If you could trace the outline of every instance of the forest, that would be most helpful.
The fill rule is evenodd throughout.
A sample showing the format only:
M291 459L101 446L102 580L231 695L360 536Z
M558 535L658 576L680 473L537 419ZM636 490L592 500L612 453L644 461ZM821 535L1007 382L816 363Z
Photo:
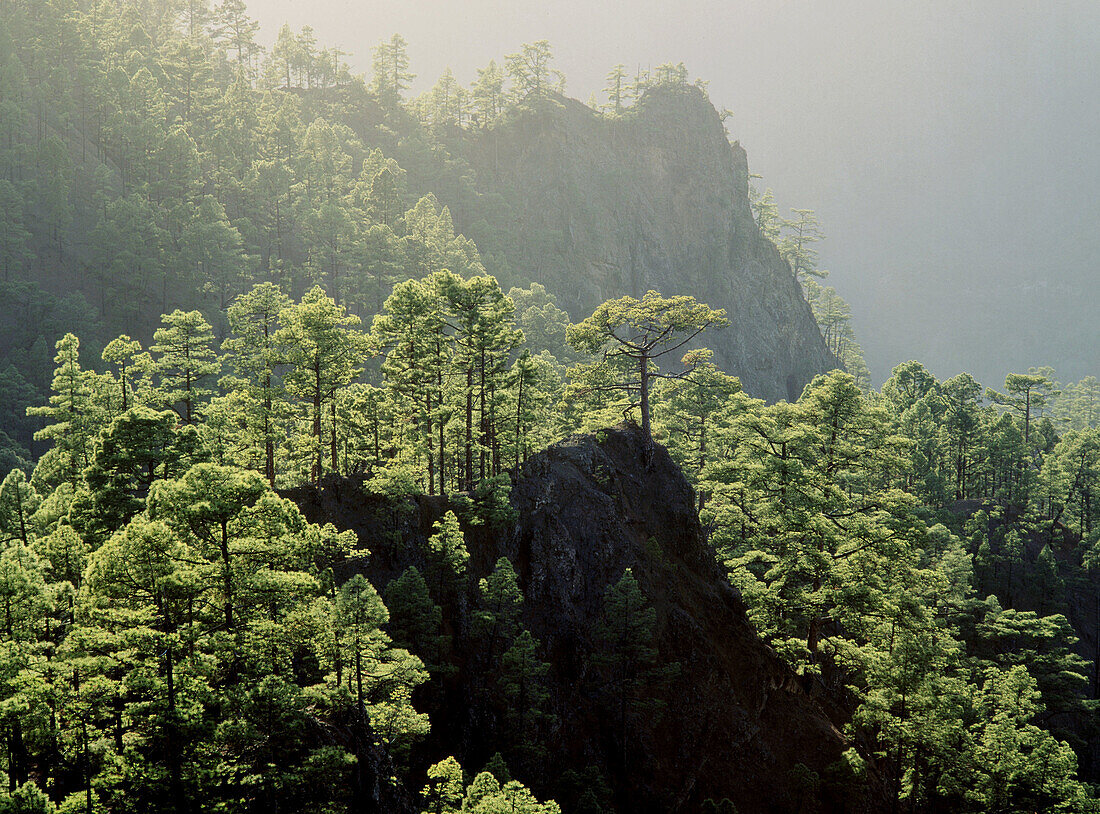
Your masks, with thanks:
M773 811L1100 812L1100 381L1061 383L1051 368L1029 368L985 387L966 372L940 381L919 362L900 364L876 390L851 328L849 310L816 262L822 227L808 208L782 216L771 192L746 188L754 226L814 319L831 363L788 400L757 399L707 345L738 318L735 310L685 289L621 292L576 315L517 258L509 211L524 204L481 192L461 145L540 129L567 100L548 42L525 43L463 88L449 72L415 98L405 40L396 35L375 45L371 77L352 76L341 54L286 26L265 49L241 0L6 0L0 21L0 812L496 812L756 811L716 776L676 799L637 783L668 757L641 747L682 711L663 699L696 676L667 649L667 600L658 578L626 565L600 585L584 641L568 665L537 633L557 624L532 610L533 562L483 553L524 520L514 491L549 474L546 453L581 436L609 447L618 432L639 433L641 473L666 449L678 472L653 488L673 495L685 478L702 547L797 694L831 723L844 750L825 768L795 754ZM613 127L668 93L706 99L706 85L671 63L633 76L616 65L590 111ZM577 675L592 743L574 755L562 675ZM349 491L369 519L355 526L316 507ZM653 535L646 555L679 579L684 569ZM592 460L585 476L604 489L609 476ZM536 252L562 235L524 235Z

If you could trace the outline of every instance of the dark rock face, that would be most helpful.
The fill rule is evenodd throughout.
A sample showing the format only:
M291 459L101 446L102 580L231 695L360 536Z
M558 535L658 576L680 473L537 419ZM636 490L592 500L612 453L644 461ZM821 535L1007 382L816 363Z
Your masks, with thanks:
M836 366L787 263L759 232L749 207L747 158L739 144L730 145L717 112L697 88L660 88L649 91L628 116L608 121L574 100L536 112L466 142L462 149L473 168L484 200L503 198L510 204L493 218L510 237L506 244L488 245L478 237L479 249L502 253L517 276L545 284L575 320L587 316L602 300L625 295L640 297L651 288L668 295L688 294L728 312L730 327L706 335L701 341L715 351L718 366L740 377L747 393L772 400L797 398L806 382ZM456 224L475 227L482 214L456 202Z
M596 767L608 781L619 812L698 812L706 799L730 798L740 812L869 811L877 807L840 778L838 762L849 745L797 679L752 630L739 599L704 542L690 486L664 449L646 442L638 428L625 425L593 435L571 437L529 460L511 493L518 519L506 529L466 528L472 585L503 555L513 562L524 594L523 623L543 644L542 658L551 664L549 683L552 710L561 723L549 731L545 764L522 766L518 776L544 796L560 799L570 813L563 773ZM657 613L655 645L660 665L679 664L678 673L647 688L656 704L626 728L626 745L619 741L618 714L608 699L595 656L602 647L597 630L607 587L618 581L628 567ZM467 768L476 770L507 741L490 696L475 645L465 640L473 594L444 611L455 634L455 674L426 698L434 729L418 760L423 765L454 753ZM408 564L418 564L418 546L447 505L443 498L424 498L403 512L391 513L346 480L318 492L304 489L292 495L311 519L354 529L372 553L367 573L380 590Z
M565 750L579 764L603 763L614 778L614 761L601 753L591 723L606 731L609 713L585 686L583 658L600 646L594 635L605 589L630 568L657 611L657 645L661 663L679 663L679 676L656 691L664 709L653 726L641 725L629 734L632 762L621 781L626 810L696 811L706 798L734 800L740 811L796 811L799 802L791 780L799 763L822 776L845 748L842 738L818 707L803 695L791 673L751 630L740 601L702 540L691 488L663 448L647 446L640 431L622 428L590 436L574 437L552 447L528 463L512 495L521 519L511 534L501 542L502 552L516 564L526 596L525 621L545 644L563 695L558 698Z

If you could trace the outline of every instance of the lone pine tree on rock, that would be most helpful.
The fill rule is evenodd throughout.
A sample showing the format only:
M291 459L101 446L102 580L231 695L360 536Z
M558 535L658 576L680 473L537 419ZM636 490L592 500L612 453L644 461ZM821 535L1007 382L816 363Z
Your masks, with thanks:
M637 395L643 431L647 438L651 437L651 416L649 396L652 378L681 378L683 373L659 373L655 361L682 348L706 329L728 325L725 309L713 309L690 296L665 297L651 289L639 300L630 296L608 301L597 307L593 314L578 324L569 327L567 337L572 346L581 351L602 356L602 362L613 366L618 359L627 362L627 368L635 367L636 375L623 370L618 384L596 386L620 389Z

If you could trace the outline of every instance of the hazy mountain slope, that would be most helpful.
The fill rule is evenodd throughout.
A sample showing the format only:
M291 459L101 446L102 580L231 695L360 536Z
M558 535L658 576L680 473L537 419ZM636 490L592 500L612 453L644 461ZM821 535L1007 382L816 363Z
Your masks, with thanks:
M788 266L755 226L748 200L748 169L744 149L729 144L717 112L698 88L658 87L648 92L630 112L618 119L606 119L573 99L522 114L495 129L447 145L474 167L480 197L455 202L456 225L474 236L483 254L504 256L513 275L546 284L575 319L585 316L601 301L626 294L640 296L651 287L667 295L689 294L729 312L730 327L707 335L704 343L716 351L718 365L740 377L748 393L770 399L795 398L812 377L835 366ZM480 228L487 204L493 206L494 229Z

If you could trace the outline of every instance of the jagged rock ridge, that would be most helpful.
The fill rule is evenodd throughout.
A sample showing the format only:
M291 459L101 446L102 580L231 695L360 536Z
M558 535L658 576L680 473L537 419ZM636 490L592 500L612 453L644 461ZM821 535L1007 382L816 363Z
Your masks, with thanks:
M704 343L715 350L717 364L739 377L748 393L771 400L796 398L811 378L836 366L789 267L755 225L748 199L748 166L744 148L729 142L718 114L700 90L690 87L653 89L623 118L608 120L575 100L566 99L479 135L471 135L459 149L476 171L476 183L486 198L507 200L498 216L509 239L497 246L478 239L481 250L505 255L516 276L540 282L556 295L575 320L584 317L604 299L656 289L667 295L688 294L728 312L730 327L705 336ZM459 227L474 226L483 214L457 201L455 216Z

